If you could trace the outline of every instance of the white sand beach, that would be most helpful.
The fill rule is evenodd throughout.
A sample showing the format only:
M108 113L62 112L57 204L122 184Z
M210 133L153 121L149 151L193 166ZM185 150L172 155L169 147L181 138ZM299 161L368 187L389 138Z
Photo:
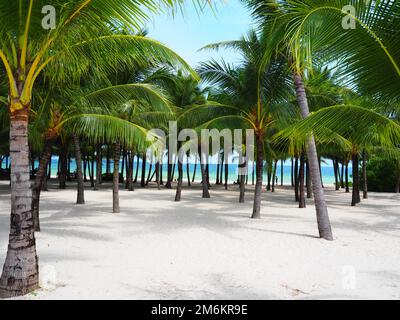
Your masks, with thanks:
M201 188L183 189L181 203L174 202L174 190L161 190L151 187L130 192L121 189L121 214L112 214L112 191L106 188L100 191L86 190L86 205L75 206L76 191L71 184L68 189L61 191L54 187L42 193L41 210L41 231L36 237L43 288L21 299L342 299L400 299L400 195L370 193L370 197L355 208L349 207L351 194L325 189L335 240L331 242L319 239L313 203L309 199L307 209L298 209L291 190L278 189L274 194L263 191L262 220L249 220L252 209L252 191L247 192L246 204L239 204L237 186L231 186L229 192L213 187L210 199L201 199ZM10 203L7 182L0 182L0 264L4 262L8 236Z

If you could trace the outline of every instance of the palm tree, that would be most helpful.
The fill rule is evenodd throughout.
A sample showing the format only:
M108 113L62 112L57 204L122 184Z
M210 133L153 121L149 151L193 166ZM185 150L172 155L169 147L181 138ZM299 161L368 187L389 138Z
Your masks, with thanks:
M247 36L235 41L229 41L209 45L204 49L218 49L222 47L236 49L242 56L242 64L237 67L230 65L223 61L219 63L214 60L201 64L199 72L203 79L216 87L212 95L212 99L231 107L231 114L221 116L213 120L214 126L219 122L224 122L227 126L238 125L237 128L247 128L254 129L256 141L256 183L252 218L260 218L261 199L263 168L265 156L264 151L264 145L268 129L275 124L276 117L281 120L292 118L281 116L293 113L287 106L287 98L292 93L285 70L286 62L280 59L272 60L266 65L263 61L263 56L267 42L265 34L258 35L253 29Z
M126 0L111 2L103 0L95 1L73 0L52 2L58 14L55 28L47 32L42 29L42 9L46 1L25 1L1 2L0 7L0 24L3 36L0 42L0 57L7 75L9 97L8 106L10 117L10 155L12 159L11 182L11 224L8 251L0 280L0 297L8 297L22 295L32 291L38 287L38 267L31 209L31 195L29 177L29 166L28 127L34 87L38 77L45 70L53 70L45 73L49 81L65 82L69 79L80 79L94 63L101 73L114 69L122 63L138 65L143 61L152 60L169 62L186 68L187 64L170 50L153 40L140 36L115 34L113 30L118 30L122 24L129 30L135 30L146 17L145 10L156 11L159 7L151 0L134 1ZM173 6L181 1L161 0L162 5Z

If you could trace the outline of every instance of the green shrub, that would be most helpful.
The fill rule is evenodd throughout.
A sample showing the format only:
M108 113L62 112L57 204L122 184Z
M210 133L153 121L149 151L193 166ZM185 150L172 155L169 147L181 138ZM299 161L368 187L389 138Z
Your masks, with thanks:
M396 186L397 178L398 166L395 160L384 159L378 156L374 156L367 163L367 172L368 190L378 192L394 192ZM360 172L360 176L362 180L362 172Z

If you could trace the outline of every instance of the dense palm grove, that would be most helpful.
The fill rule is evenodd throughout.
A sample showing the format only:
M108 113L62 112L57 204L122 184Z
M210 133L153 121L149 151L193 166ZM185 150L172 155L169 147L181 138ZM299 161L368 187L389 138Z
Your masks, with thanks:
M255 184L252 218L261 218L261 199L269 196L262 192L263 188L275 191L278 162L292 159L292 187L300 208L305 208L306 198L314 198L319 234L323 239L333 239L320 173L321 161L333 160L336 189L344 188L353 193L351 206L368 197L368 172L383 163L389 168L386 191L400 192L400 104L400 0L368 1L336 0L242 0L254 17L256 28L248 31L242 38L208 45L201 50L234 49L242 56L239 64L213 60L191 67L171 49L150 38L142 28L147 18L146 11L175 10L182 4L180 0L103 1L99 0L6 1L0 0L0 22L2 33L0 44L1 69L0 148L1 178L11 180L11 223L8 250L0 281L0 297L11 297L25 294L37 288L39 275L34 234L40 231L40 194L47 189L52 154L58 156L58 185L61 190L77 181L77 204L85 204L84 189L98 190L101 184L112 183L113 213L119 213L119 188L133 189L154 183L160 188L176 188L175 202L184 198L183 185L196 183L183 164L184 157L194 157L201 173L202 197L212 197L209 165L203 154L172 154L166 150L150 150L146 135L153 127L168 131L169 121L176 121L179 128L253 129L255 134L255 169L237 178L238 201L244 202L245 184ZM41 30L42 8L50 2L57 10L57 26L51 30ZM228 155L218 153L216 184L224 184L228 188ZM343 28L342 19L353 19L356 28ZM342 11L343 6L353 5L355 14ZM200 1L190 4L202 8L209 3ZM102 161L106 160L106 172L102 172ZM71 168L71 161L76 162L76 173ZM165 164L165 155L173 161ZM269 179L263 181L264 171Z

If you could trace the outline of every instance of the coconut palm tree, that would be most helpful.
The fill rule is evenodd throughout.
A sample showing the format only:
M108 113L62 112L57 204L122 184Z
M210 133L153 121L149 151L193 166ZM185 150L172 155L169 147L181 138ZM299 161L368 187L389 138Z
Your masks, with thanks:
M261 198L263 168L265 156L264 151L264 145L268 129L273 125L276 117L282 120L291 118L286 112L292 113L289 109L282 106L287 104L287 99L292 93L285 68L287 62L278 58L265 65L263 59L267 39L264 34L259 35L252 29L247 35L236 41L229 41L208 45L203 49L210 49L229 48L237 50L242 55L242 61L238 68L223 61L220 63L214 60L200 64L199 73L204 80L216 87L211 98L223 104L232 107L230 115L224 115L215 119L212 124L223 121L229 127L236 124L241 127L254 129L256 141L256 183L252 218L260 218Z

